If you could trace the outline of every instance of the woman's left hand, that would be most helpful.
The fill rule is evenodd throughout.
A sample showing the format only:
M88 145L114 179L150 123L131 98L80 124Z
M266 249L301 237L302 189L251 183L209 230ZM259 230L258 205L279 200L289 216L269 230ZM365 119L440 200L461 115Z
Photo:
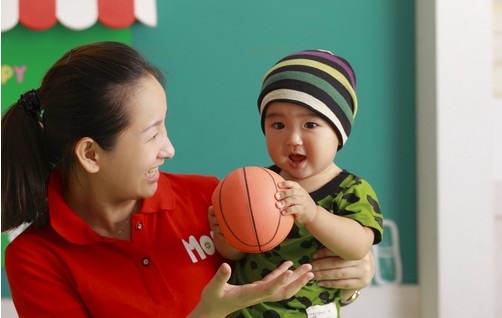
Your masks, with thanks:
M314 280L318 280L320 286L332 288L344 289L353 291L367 287L371 282L375 273L375 267L373 254L370 251L366 256L359 260L345 260L337 256L326 248L318 250L314 255L314 259L311 263L314 276Z

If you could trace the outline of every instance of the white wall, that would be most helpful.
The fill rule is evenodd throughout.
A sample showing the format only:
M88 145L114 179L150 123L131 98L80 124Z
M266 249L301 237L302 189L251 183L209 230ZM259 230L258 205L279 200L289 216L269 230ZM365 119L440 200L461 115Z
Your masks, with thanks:
M418 224L420 307L421 317L435 318L464 317L495 317L495 243L494 190L496 168L494 143L501 144L502 138L494 130L493 59L493 0L464 1L454 0L425 0L416 2L417 14L417 126Z
M502 0L494 0L494 18L493 22L494 28L494 86L495 102L493 112L493 124L495 133L493 138L494 158L495 165L494 168L494 195L493 193L495 216L495 231L496 235L495 242L495 260L496 278L495 283L496 289L495 294L496 298L496 317L502 317L502 284L502 206L501 202L502 194Z

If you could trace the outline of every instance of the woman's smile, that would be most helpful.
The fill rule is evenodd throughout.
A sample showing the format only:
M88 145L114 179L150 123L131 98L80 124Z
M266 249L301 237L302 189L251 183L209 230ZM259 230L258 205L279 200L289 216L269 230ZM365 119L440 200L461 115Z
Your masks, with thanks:
M159 167L156 167L149 170L146 175L148 181L152 182L156 182L158 181L160 176Z

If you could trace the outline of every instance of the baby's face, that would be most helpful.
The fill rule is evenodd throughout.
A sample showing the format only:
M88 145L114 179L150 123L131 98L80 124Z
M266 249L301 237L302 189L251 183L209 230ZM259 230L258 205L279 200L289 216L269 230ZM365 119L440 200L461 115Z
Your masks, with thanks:
M287 174L287 179L294 180L300 180L320 176L334 166L334 161L340 141L333 127L322 117L308 108L293 103L283 102L274 102L267 108L264 123L264 127L268 151L271 158L277 166Z

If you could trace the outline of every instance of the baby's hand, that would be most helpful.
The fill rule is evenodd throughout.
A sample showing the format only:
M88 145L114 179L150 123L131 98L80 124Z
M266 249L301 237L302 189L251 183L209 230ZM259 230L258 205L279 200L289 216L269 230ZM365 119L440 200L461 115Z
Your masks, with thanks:
M208 209L208 218L209 224L215 236L218 235L223 236L215 215L214 210L212 206L211 205Z
M276 205L281 211L283 215L287 215L294 214L297 222L301 224L310 223L316 216L318 207L309 194L309 193L296 182L292 181L286 181L278 183L278 187L285 190L276 193L275 197L277 200Z

